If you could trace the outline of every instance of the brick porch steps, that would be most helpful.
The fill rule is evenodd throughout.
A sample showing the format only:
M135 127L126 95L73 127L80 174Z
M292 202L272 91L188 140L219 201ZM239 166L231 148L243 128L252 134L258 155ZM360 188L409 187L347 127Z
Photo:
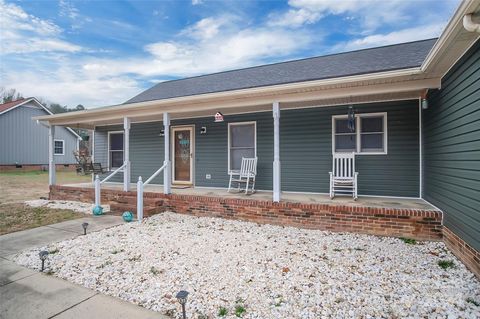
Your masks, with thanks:
M115 215L122 215L126 211L132 211L136 216L137 210L137 197L135 193L135 196L128 195L117 198L114 202L110 202L110 214ZM144 206L143 211L144 217L149 217L162 212L166 209L163 207L164 201L163 199L146 197L144 200Z

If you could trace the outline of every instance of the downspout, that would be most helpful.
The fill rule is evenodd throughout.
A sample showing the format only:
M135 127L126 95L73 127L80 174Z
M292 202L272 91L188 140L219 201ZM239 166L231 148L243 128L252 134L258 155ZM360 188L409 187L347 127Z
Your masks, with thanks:
M418 108L419 120L419 198L423 198L423 134L422 129L423 131L422 114L422 97L419 97L419 104Z
M466 14L463 18L463 25L465 29L466 30L470 32L475 32L480 33L480 23L474 23L472 19L473 14Z

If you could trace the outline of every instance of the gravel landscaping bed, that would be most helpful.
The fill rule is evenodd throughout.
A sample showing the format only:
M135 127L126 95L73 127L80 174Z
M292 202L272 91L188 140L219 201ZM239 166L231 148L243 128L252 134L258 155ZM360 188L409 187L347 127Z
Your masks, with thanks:
M333 233L210 218L200 218L170 213L165 213L146 219L142 222L123 225L21 253L16 258L17 263L35 269L40 267L38 252L44 249L51 251L46 264L47 271L54 275L109 295L115 296L176 318L180 317L180 309L174 295L183 288L190 292L187 308L188 318L314 318L480 318L480 282L445 247L443 243L435 242L416 243L412 241L363 235Z
M34 207L46 207L56 209L69 209L79 213L92 214L92 210L95 205L94 204L86 203L75 201L53 200L48 200L40 199L38 200L29 200L25 201L25 204ZM102 205L104 212L109 212L109 205Z

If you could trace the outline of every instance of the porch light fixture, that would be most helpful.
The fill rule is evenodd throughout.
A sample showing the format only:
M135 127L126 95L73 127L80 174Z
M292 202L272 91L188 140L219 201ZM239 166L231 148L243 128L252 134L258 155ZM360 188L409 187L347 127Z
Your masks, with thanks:
M181 304L182 308L183 319L186 319L186 312L185 307L187 300L187 299L189 292L188 292L184 290L180 290L176 295L176 297L179 303Z
M48 251L40 251L39 256L39 257L41 261L41 272L43 272L44 271L45 261L49 253Z
M426 98L422 98L421 102L421 106L423 110L424 110L428 109L429 105L428 100Z
M162 130L160 130L159 136L163 137L164 135L165 137L165 133L163 128Z
M215 122L223 122L224 120L223 114L221 112L217 112L215 115Z
M207 129L204 125L202 128L201 126L200 133L201 134L206 134L207 133Z
M84 231L84 235L86 235L86 231L89 224L87 222L83 222L85 223L82 223L82 226Z

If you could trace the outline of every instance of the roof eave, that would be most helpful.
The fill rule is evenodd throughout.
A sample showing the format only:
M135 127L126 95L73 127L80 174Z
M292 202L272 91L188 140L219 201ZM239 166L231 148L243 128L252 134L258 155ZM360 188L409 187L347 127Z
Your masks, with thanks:
M411 76L421 74L420 67L372 73L350 76L292 83L259 87L218 92L195 95L165 99L109 106L99 108L45 116L35 117L34 119L42 121L49 121L80 117L87 114L91 116L113 111L128 110L147 107L154 105L164 105L177 103L200 102L204 100L209 100L231 98L244 95L258 95L271 94L280 91L287 90L306 89L316 87L328 86L367 81L378 80L407 76Z

